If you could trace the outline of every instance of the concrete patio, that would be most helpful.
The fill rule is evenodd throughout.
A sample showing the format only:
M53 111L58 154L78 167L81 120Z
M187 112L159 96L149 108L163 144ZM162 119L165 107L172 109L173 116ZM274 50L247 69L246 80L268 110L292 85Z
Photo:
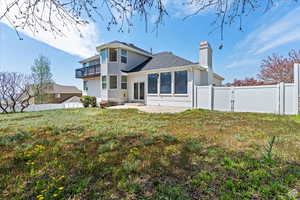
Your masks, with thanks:
M149 106L140 104L130 103L129 104L113 106L108 108L109 109L127 109L132 108L137 109L144 112L151 113L177 113L182 112L190 108L182 107L162 106Z

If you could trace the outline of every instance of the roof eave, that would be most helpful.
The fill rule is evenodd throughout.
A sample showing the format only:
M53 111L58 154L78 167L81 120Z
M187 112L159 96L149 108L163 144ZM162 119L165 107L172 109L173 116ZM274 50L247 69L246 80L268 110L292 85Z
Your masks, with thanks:
M123 71L124 74L132 75L136 74L147 73L145 74L150 73L161 72L176 71L189 68L192 69L197 69L202 70L206 69L197 64L192 64L190 65L177 66L175 67L163 68L153 69L141 71L135 72L129 72Z
M221 76L215 73L214 74L213 73L214 77L218 79L223 81L224 80L226 79Z
M96 49L98 52L103 49L106 48L121 48L132 51L133 52L138 53L145 56L149 57L153 57L153 55L146 53L142 51L140 51L134 48L132 48L126 45L117 43L115 44L104 44L96 47Z
M94 56L84 59L78 62L82 64L88 62L99 59L100 58L99 55L94 55Z

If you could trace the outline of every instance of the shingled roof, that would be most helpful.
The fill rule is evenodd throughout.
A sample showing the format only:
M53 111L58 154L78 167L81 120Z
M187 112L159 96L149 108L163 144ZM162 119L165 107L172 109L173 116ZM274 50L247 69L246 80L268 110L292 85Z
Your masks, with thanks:
M82 92L77 87L73 86L60 85L55 83L52 83L50 87L48 85L46 93L51 94L59 94L57 93L63 94L61 93L81 94Z
M154 54L152 58L147 59L147 60L140 64L135 66L131 66L121 71L129 73L135 72L151 70L160 69L166 68L183 66L195 64L195 63L192 62L178 56L177 56L170 52L162 52L160 53Z

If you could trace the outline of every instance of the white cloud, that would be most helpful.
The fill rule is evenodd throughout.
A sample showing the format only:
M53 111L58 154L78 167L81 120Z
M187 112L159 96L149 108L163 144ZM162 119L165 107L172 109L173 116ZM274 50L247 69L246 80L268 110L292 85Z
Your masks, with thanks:
M267 51L275 48L287 43L300 40L300 19L299 21L300 15L300 7L297 7L278 20L274 21L268 21L250 34L242 43L238 48L242 48L249 47L249 53L256 55L263 53Z
M279 11L280 7L278 7L272 11L261 20L265 22L249 34L243 41L238 43L234 49L236 53L231 56L234 61L225 66L228 68L239 67L255 65L258 65L261 58L266 53L285 44L300 41L300 7L297 7L290 11L285 15L281 16L276 15Z
M97 30L97 27L95 23L91 23L84 25L79 25L77 30L74 26L70 25L63 24L58 17L53 17L52 20L55 25L63 32L63 35L54 34L50 31L46 31L41 28L38 29L38 32L33 31L29 28L22 29L18 29L18 31L32 38L47 44L53 47L73 55L77 55L81 57L86 57L93 56L96 52L95 47L99 40L99 34ZM4 18L0 21L12 28L14 28L10 22L14 20L17 24L19 22L13 17L11 17L9 22L8 18ZM16 6L9 10L9 15L12 16L18 14ZM0 5L9 5L9 0L0 0ZM0 15L1 17L5 10L5 6L0 6ZM47 18L47 13L45 15Z
M234 68L238 67L243 66L255 65L258 61L259 60L253 59L246 58L242 59L236 60L231 63L227 65L224 66L227 68Z

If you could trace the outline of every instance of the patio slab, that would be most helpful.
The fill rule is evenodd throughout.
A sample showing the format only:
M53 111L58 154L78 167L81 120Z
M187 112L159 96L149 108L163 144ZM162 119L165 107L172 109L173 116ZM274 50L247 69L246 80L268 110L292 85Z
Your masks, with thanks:
M190 108L182 107L162 106L153 106L139 105L135 104L129 105L131 104L124 104L126 105L121 105L109 107L108 109L127 109L132 108L137 109L144 112L153 113L177 113L182 112Z

